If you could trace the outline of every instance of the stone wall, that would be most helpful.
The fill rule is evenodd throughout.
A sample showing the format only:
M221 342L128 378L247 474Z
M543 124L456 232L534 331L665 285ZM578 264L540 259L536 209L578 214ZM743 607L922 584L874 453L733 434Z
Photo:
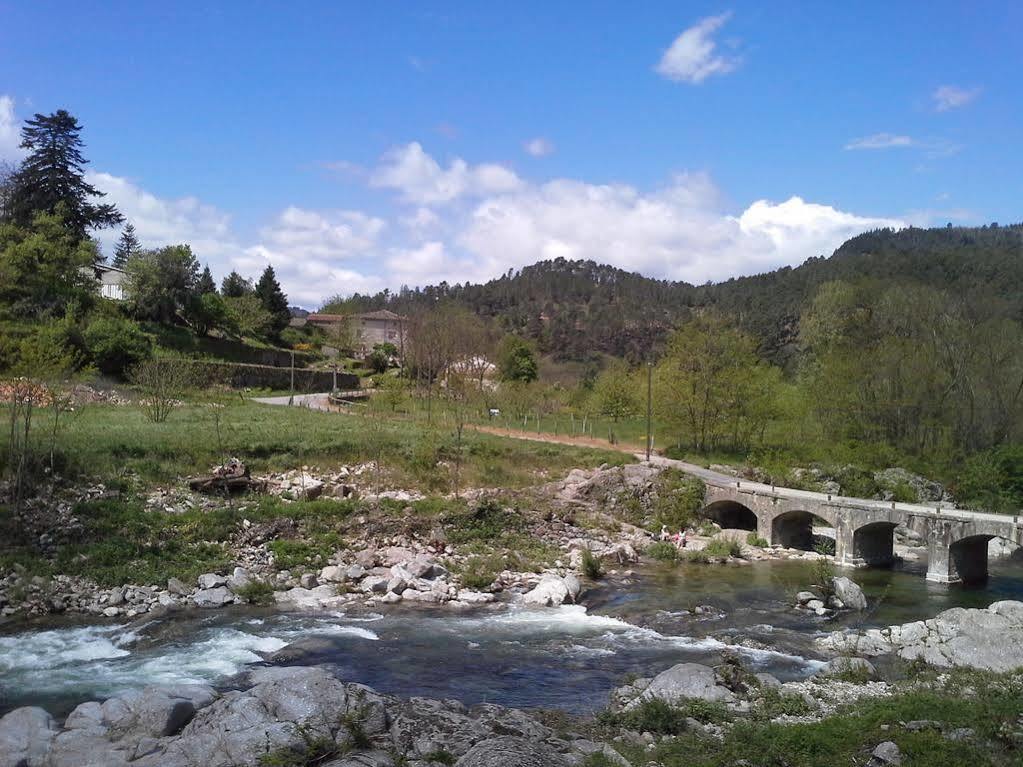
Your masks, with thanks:
M182 359L181 363L190 367L193 371L191 377L193 385L200 387L215 385L225 385L235 388L268 388L276 390L288 390L291 384L291 368L287 367ZM294 385L297 392L330 392L333 386L334 374L330 371L296 368L294 372ZM340 390L352 390L360 388L360 378L354 374L338 372L337 383Z

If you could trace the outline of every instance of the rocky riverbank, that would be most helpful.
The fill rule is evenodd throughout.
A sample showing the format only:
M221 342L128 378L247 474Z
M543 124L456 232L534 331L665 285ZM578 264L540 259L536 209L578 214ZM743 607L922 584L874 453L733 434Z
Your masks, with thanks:
M581 764L587 756L599 751L620 765L622 758L613 748L565 727L557 732L526 712L489 705L468 708L456 702L416 698L404 700L380 694L366 686L339 681L326 669L314 667L254 668L239 681L239 689L223 692L204 686L149 687L102 701L81 704L60 725L41 708L19 708L0 719L0 767L255 767L259 765L316 765L327 767L425 767L454 764L462 767L567 766Z

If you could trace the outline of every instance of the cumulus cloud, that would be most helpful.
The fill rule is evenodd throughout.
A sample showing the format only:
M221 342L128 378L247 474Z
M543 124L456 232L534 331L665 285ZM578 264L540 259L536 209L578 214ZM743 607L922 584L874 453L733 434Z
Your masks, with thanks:
M553 153L555 148L551 141L542 137L537 137L526 142L523 146L524 150L530 155L536 157L541 157L549 155Z
M511 191L521 186L522 182L514 172L498 164L483 164L472 166L459 157L452 160L448 167L444 168L416 141L388 152L370 178L371 185L381 188L390 188L399 192L403 200L422 205L444 204L463 197Z
M850 236L871 228L903 225L900 220L858 216L794 197L784 202L756 201L737 217L720 210L721 194L706 174L679 175L667 188L647 194L627 185L592 185L570 180L556 180L524 192L486 200L478 206L458 242L478 258L476 272L496 273L547 258L587 258L659 277L698 283L767 270L830 252Z
M663 55L656 68L657 72L667 78L675 81L699 84L712 75L726 74L735 70L740 64L740 58L719 54L713 35L731 18L731 12L705 18L682 32Z
M24 152L19 148L20 140L20 125L15 113L15 102L12 96L6 95L0 95L0 161L12 161L19 160Z
M942 112L966 106L977 98L981 92L981 88L964 88L952 85L942 85L935 90L932 97L936 111Z
M200 260L215 260L225 258L236 252L238 247L233 238L230 216L217 208L190 196L177 199L160 198L127 179L107 173L90 171L85 179L107 195L104 201L113 203L134 227L139 238L145 247L159 247L188 242ZM109 249L120 234L117 230L106 229L98 232L101 242Z
M871 228L904 226L900 219L857 215L795 196L783 201L757 200L739 212L732 210L711 177L705 173L680 173L659 189L643 190L628 184L592 184L572 179L556 179L543 183L526 183L502 166L441 166L415 144L416 165L428 170L413 183L394 187L399 204L389 219L354 210L312 210L289 205L249 238L238 237L226 212L192 197L164 200L126 179L101 172L88 175L135 225L145 246L189 242L200 261L209 263L219 278L232 268L254 278L271 263L292 303L315 308L332 295L447 282L483 281L546 258L591 259L656 277L700 283L797 264L812 256L829 254L847 238ZM440 189L456 186L463 203L438 208L408 200L438 197L417 192L430 188L427 177ZM483 167L492 168L495 178L513 176L516 183L487 183L487 175L477 173ZM103 233L111 242L118 232Z

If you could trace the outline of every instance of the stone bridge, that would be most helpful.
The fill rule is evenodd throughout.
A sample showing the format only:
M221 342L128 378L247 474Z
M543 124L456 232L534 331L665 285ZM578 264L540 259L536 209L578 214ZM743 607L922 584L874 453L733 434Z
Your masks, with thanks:
M702 479L707 487L703 514L724 527L755 530L759 536L772 544L805 549L812 549L812 530L815 520L822 520L835 529L835 563L846 566L864 565L883 566L893 563L894 529L901 524L920 534L927 543L927 580L945 583L983 580L987 575L988 541L998 537L1023 546L1023 517L951 509L947 504L923 505L834 496L822 493L778 487L739 479L683 462L654 456L651 464L675 468Z

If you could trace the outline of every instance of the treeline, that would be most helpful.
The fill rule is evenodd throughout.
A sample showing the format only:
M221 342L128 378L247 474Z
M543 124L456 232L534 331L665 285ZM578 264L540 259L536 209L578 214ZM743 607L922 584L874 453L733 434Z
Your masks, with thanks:
M153 327L183 327L201 337L216 332L223 336L276 340L291 320L287 299L269 265L256 284L233 272L225 278L219 292L209 267L203 269L187 244L145 250L130 223L126 224L114 251L112 265L126 272L123 302L100 299L98 280L106 262L93 232L124 223L124 216L111 204L103 202L104 194L86 181L81 125L64 109L48 115L38 114L26 121L21 134L26 157L18 166L0 169L0 371L39 377L68 373L90 365L108 374L121 375L154 353Z
M708 310L730 318L755 339L760 355L791 370L798 364L799 318L822 284L837 280L910 281L978 300L998 299L1010 319L1023 320L1023 225L1003 226L993 225L977 228L955 227L874 231L850 239L829 258L813 258L796 268L785 267L768 273L700 286L654 279L590 261L553 260L537 263L483 284L440 285L328 301L332 311L344 306L359 311L387 308L406 315L445 299L456 301L483 316L496 319L506 331L517 333L536 342L542 352L567 360L587 360L595 351L640 362L658 354L674 327Z

